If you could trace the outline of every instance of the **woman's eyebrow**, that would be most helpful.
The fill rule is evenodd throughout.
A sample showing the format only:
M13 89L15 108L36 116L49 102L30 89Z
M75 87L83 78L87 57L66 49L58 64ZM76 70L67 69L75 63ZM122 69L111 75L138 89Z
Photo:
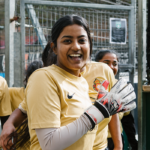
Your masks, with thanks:
M73 36L66 35L61 38L61 39L66 38L73 38ZM76 38L87 37L86 35L85 35L81 35Z
M67 38L74 38L72 36L67 35L65 36L64 36L60 39Z
M108 59L102 61L108 61L108 62L112 60L106 60ZM115 62L119 62L116 60L112 61Z

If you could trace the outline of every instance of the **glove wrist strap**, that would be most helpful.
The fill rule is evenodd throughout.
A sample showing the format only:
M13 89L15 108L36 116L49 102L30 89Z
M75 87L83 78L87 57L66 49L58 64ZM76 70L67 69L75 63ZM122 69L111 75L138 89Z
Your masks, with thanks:
M109 118L110 115L107 108L101 103L97 101L95 101L94 106L96 106L103 115L105 118Z

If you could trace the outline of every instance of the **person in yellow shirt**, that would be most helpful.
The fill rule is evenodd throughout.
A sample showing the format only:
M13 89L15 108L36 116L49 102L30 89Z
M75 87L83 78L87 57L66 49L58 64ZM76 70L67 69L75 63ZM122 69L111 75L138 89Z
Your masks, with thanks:
M89 95L92 102L94 102L95 101L97 97L97 93L99 90L102 83L106 80L109 82L109 85L107 90L109 91L116 82L117 81L113 78L110 78L113 76L113 72L112 71L106 64L102 63L92 62L88 62L90 63L87 63L85 68L83 72L82 73L83 77L85 78L88 83L89 87ZM108 125L111 126L113 125L118 126L119 124L118 114L103 120L98 126L98 130L96 134L96 136L93 147L93 150L104 150L107 146L108 127ZM122 143L120 133L121 135L120 130L117 129L119 128L115 128L115 130L111 131L116 135L115 137L117 145L116 146L117 150L122 150ZM112 118L113 120L112 122L111 120ZM111 125L110 122L111 121Z
M34 61L29 64L25 73L24 86L24 87L13 87L8 88L11 102L11 106L12 112L17 108L18 108L20 103L24 100L25 96L25 88L23 88L26 87L28 80L31 74L36 70L43 67L43 65L42 61ZM22 128L23 130L26 126L24 123L24 125L20 130L18 127L17 131L20 131L18 130L22 131ZM29 145L26 145L26 150L29 149ZM17 150L22 150L22 147L18 147ZM14 129L15 131L15 128Z
M24 86L25 87L10 87L8 88L11 102L12 111L14 111L17 107L18 109L19 104L22 102L25 97L25 88L27 84L27 82L31 74L36 70L43 67L43 65L42 61L34 61L29 64L25 73Z
M103 99L96 100L93 106L88 93L89 89L88 84L85 79L81 76L80 71L86 64L88 59L91 54L92 50L92 42L88 25L85 19L79 16L75 15L69 15L61 18L55 23L52 29L52 34L51 51L57 55L57 60L56 64L38 70L33 73L29 79L26 89L25 100L25 107L21 104L21 109L23 109L27 112L31 146L30 147L31 150L44 150L48 149L59 150L65 149L66 150L74 150L79 149L86 150L90 150L92 149L97 129L97 124L101 122L105 118L109 118L110 115L113 115L120 111L128 110L130 106L128 105L124 105L121 103L129 98L122 99L134 89L132 88L127 88L131 86L130 84L118 94L118 93L126 84L125 80L120 80ZM1 139L0 143L5 150L5 145ZM9 122L12 119L12 117L16 112L10 117ZM110 78L114 78L114 76L110 76ZM13 143L13 140L10 142ZM131 101L134 99L130 99ZM119 106L123 105L123 107Z
M2 77L0 77L0 112L1 126L3 129L3 126L6 121L11 113L12 113L11 106L10 98L8 90L8 86L6 80Z
M122 134L123 130L122 125L124 128L126 134L127 132L127 137L130 144L132 148L132 150L137 150L138 148L138 143L136 139L135 138L136 131L135 130L134 119L130 111L129 112L123 113L118 113L120 121L120 129ZM111 50L103 50L99 51L96 55L95 60L97 62L102 62L108 65L113 71L114 75L116 75L118 71L118 63L119 59L117 53L115 51ZM114 145L113 143L115 139L112 140L110 130L108 133L108 146L109 150L113 150L114 149ZM122 141L124 144L123 135L122 137Z

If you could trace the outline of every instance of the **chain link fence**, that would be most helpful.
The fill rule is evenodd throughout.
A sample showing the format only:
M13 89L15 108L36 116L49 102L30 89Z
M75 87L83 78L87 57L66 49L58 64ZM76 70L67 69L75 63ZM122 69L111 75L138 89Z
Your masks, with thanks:
M50 32L53 25L58 18L67 14L77 14L87 19L90 27L92 39L93 39L93 50L92 59L93 61L95 57L95 53L99 50L106 49L111 49L115 50L119 53L120 59L120 63L123 64L128 64L129 51L128 36L128 31L127 34L127 42L125 45L117 44L110 44L109 41L109 35L110 31L109 26L109 18L123 18L127 19L127 29L128 27L128 21L129 11L125 10L108 10L102 9L104 10L93 9L61 7L54 7L33 5L33 7L31 8L27 8L26 6L25 28L26 35L25 39L26 49L26 64L30 63L31 61L36 60L41 58L41 54L43 50L43 46L41 45L40 44L40 40L38 37L40 33L37 33L37 28L41 28L47 42L50 38ZM132 1L122 1L110 0L112 1L104 0L94 0L90 1L86 0L78 1L80 0L70 0L67 2L77 2L107 4L118 4L130 5ZM19 10L20 6L19 4L20 0L16 0L16 16L20 16ZM34 18L38 18L39 23L40 27L33 23ZM16 25L17 31L20 31L20 26L19 22L16 22ZM34 11L35 13L34 15L30 12ZM61 1L64 2L64 0Z

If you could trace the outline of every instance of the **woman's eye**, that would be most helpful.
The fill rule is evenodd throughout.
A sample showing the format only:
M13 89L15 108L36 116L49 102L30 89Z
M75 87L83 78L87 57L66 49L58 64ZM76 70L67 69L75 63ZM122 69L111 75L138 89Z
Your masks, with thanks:
M86 41L86 39L80 39L79 42L81 43L85 43Z
M62 42L66 43L71 43L71 40L67 39Z

